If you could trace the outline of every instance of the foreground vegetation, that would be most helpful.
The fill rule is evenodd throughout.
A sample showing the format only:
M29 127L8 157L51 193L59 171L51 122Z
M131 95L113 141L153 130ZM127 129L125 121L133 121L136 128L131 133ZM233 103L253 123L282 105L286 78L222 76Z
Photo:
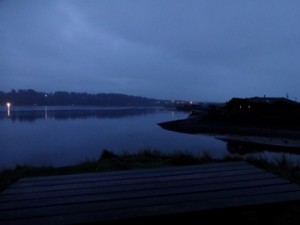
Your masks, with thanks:
M205 152L200 155L195 155L185 152L175 152L170 154L162 153L161 151L150 149L142 150L136 153L124 153L117 155L107 150L103 150L98 160L92 161L86 161L77 165L54 168L55 167L42 167L18 166L14 169L0 172L0 192L16 181L21 178L35 176L57 175L91 172L137 169L187 165L202 164L216 162L226 162L244 160L256 166L276 174L293 182L300 184L300 165L290 162L287 158L283 156L279 159L271 162L262 157L249 157L243 158L239 156L233 156L229 155L221 159L213 158L209 153Z

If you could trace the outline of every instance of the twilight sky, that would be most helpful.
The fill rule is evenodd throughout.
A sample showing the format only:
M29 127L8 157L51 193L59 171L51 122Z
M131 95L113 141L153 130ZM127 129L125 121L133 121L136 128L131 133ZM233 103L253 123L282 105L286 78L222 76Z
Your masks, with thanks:
M198 101L226 101L233 97L272 96L284 96L288 93L290 98L300 100L300 0L131 0L0 0L0 91L6 91L31 88L40 91L50 92L59 90L85 92L91 93L106 92L122 93L149 97L171 99L182 99Z

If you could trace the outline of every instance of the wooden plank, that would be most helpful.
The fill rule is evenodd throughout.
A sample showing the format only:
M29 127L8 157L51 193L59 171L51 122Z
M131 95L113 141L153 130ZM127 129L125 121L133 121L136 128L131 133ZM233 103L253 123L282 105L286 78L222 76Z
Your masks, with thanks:
M222 171L222 172L236 170L248 170L252 169L255 170L259 170L259 169L246 164L241 166L239 162L234 168L233 166L229 167L230 166L222 167L207 167L206 166L204 170L201 166L181 169L181 170L177 169L165 171L154 171L150 172L145 169L143 174L141 170L139 173L135 173L125 174L122 172L118 172L110 173L110 175L104 175L101 173L94 174L89 176L78 175L78 177L72 175L72 179L52 179L49 176L49 180L44 179L40 180L38 177L37 180L30 179L30 182L26 181L26 179L22 179L15 185L11 187L11 189L15 188L19 188L37 186L49 186L59 184L67 184L78 183L102 181L110 181L122 179L130 179L150 177L161 177L165 175L170 176L182 175L186 174L205 173L214 173Z
M225 163L206 165L178 167L145 170L114 172L47 177L31 178L21 180L4 193L0 193L0 224L62 224L95 222L120 219L195 212L206 210L258 205L300 200L300 187L285 180L245 163Z
M40 182L44 180L61 180L74 179L72 178L78 179L88 177L99 177L99 176L103 177L107 176L112 177L122 175L120 176L135 174L141 174L154 173L158 173L170 171L179 171L195 169L200 169L204 171L206 170L223 169L227 168L248 167L253 167L253 166L243 161L238 161L236 162L225 162L206 164L195 165L181 166L177 166L157 168L141 169L137 169L118 171L101 172L85 173L66 175L45 176L24 178L19 181L20 182Z
M120 207L120 203L121 204L126 208L129 206L133 206L132 203L129 203L125 201L120 201L119 199L115 201L104 202L104 203L101 208L102 209L111 209L110 205L113 207ZM208 192L210 193L205 193L205 195L201 195L199 196L203 199L200 200L205 200L205 198L213 198L218 197L220 196L216 195L215 196L216 192ZM151 197L151 198L148 197L144 199L154 199L156 198L156 201L152 201L149 203L153 204L156 203L157 205L157 202L161 204L162 199L165 199L163 198ZM56 208L60 208L59 209L57 213L62 213L64 209L62 207L58 206L52 206L48 207L45 207L48 209L52 207ZM93 205L90 209L91 210L95 209L97 203L88 203ZM179 195L171 196L171 199L176 200L181 199L177 197ZM81 204L78 206L83 205L85 209L89 208L87 204ZM237 194L237 190L234 190L234 197L238 196ZM198 196L193 193L192 194L193 198L189 199L192 201L194 197ZM29 215L25 209L25 214L22 216L26 216ZM18 214L23 211L18 209L17 211L17 215ZM280 189L281 193L284 190L282 185L281 187L280 185L281 191ZM52 214L54 210L47 211L49 210L46 210L48 214L51 211ZM141 203L138 203L142 200L136 199L139 201L134 201L139 204ZM224 198L225 194L223 193L222 192L221 197L223 196ZM288 188L289 192L291 190L290 185ZM6 212L4 216L9 216ZM42 209L39 206L38 210ZM14 216L15 211L12 215L14 218ZM229 192L229 194L233 194L230 191ZM67 212L69 213L71 211L66 211L67 214ZM274 186L270 188L274 189ZM257 187L255 192L257 193ZM246 191L245 193L241 194L245 195ZM186 200L184 199L186 198L182 199L180 200ZM249 191L246 192L249 194ZM3 218L3 215L0 217ZM278 187L276 190L278 191ZM270 192L270 190L267 191ZM252 191L253 193L253 188ZM189 195L184 195L187 196ZM74 206L76 205L75 203Z
M28 193L48 191L67 190L77 189L81 188L85 188L92 185L112 186L116 185L135 184L143 183L148 182L148 183L155 182L162 182L174 180L199 179L211 178L216 177L233 176L251 174L257 174L262 172L251 168L248 170L233 170L221 172L209 173L194 173L178 175L174 175L168 176L167 174L163 176L148 177L144 178L143 176L136 177L131 179L127 179L111 180L110 179L104 180L99 180L91 182L80 182L70 183L59 185L61 184L46 186L36 186L20 188L11 188L3 192L5 194Z
M27 193L42 192L46 192L60 190L70 190L89 187L89 186L94 185L102 186L106 187L118 185L133 184L145 183L160 182L191 179L201 179L213 177L236 176L240 175L253 174L252 170L248 171L234 171L215 173L213 175L209 174L193 174L185 175L171 176L155 177L135 179L122 180L104 181L91 182L81 183L76 183L57 185L37 187L20 188L16 189L10 189L4 193L16 194L17 193Z
M1 224L7 220L12 220L39 217L43 217L49 219L51 222L51 217L60 216L68 218L68 221L72 221L72 216L78 219L77 214L87 214L93 218L96 216L98 221L117 219L115 218L122 219L139 216L150 216L164 214L203 210L241 206L256 204L271 203L300 199L300 191L298 186L292 185L281 185L280 188L271 186L252 188L224 190L217 192L189 193L191 194L174 195L151 197L139 199L109 201L84 203L80 204L64 205L43 207L39 207L32 210L32 208L5 211L0 217ZM51 224L56 224L53 220Z
M231 189L255 187L261 186L287 184L289 182L275 178L271 179L257 180L226 183L224 183L221 185L210 184L206 185L197 185L182 187L184 186L177 187L161 188L137 190L129 191L115 192L111 192L92 194L88 193L84 195L71 196L52 198L47 198L42 201L39 199L22 201L18 201L8 202L4 205L0 207L1 210L12 209L20 209L25 208L45 206L52 205L60 205L78 203L82 203L100 201L108 201L120 199L128 199L150 197L160 196L167 195L172 195L201 192L212 191L226 190ZM0 214L1 217L1 211Z
M95 222L101 220L103 221L108 220L121 220L133 218L154 216L162 215L162 211L163 213L168 215L181 213L194 212L200 211L206 209L216 209L230 207L235 207L244 206L244 202L248 203L251 202L252 204L261 203L275 203L279 201L288 199L292 201L295 198L288 193L280 193L280 194L265 196L264 198L246 197L248 198L239 199L240 201L231 202L226 200L219 199L215 199L210 201L202 202L188 202L172 205L162 205L159 207L142 207L125 209L121 209L98 214L99 213L92 212L80 214L75 216L76 217L65 215L61 217L61 221L74 222L78 223L83 222Z
M279 178L276 176L271 174L265 173L260 173L258 174L244 174L239 176L221 177L214 177L206 179L184 179L179 182L177 180L162 182L150 183L128 184L122 185L104 186L91 185L85 188L74 189L70 190L64 190L45 192L40 192L28 193L24 195L23 193L11 194L4 194L0 195L0 203L4 204L8 202L27 200L32 200L37 199L41 200L45 198L68 197L79 195L107 193L112 192L133 191L165 188L178 187L183 187L195 185L205 185L209 184L214 185L222 185L222 183L229 183L255 180L259 181L260 180Z

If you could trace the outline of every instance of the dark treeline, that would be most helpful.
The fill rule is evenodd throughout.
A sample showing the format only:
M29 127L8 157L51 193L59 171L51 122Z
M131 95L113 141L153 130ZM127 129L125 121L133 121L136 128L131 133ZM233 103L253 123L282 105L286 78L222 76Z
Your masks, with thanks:
M64 106L66 105L89 106L156 106L161 104L161 101L154 99L136 96L131 96L123 94L109 94L103 93L95 94L81 93L71 92L59 91L52 93L40 92L30 89L25 90L19 90L17 91L13 90L10 92L0 92L0 103L3 105L9 102L13 105L17 105L21 106L28 105L49 105L47 106L56 105L60 105Z

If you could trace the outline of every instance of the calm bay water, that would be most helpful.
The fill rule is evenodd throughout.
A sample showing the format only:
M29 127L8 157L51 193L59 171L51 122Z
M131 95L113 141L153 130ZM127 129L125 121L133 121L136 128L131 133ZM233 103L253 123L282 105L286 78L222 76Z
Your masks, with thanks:
M129 152L135 152L146 148L157 149L163 152L185 151L195 154L200 154L207 152L214 157L222 157L229 154L239 154L244 155L248 153L240 150L238 146L228 148L227 143L208 135L195 135L179 133L165 130L159 127L156 123L167 121L186 118L189 114L183 112L173 111L160 108L129 108L65 107L14 107L9 111L3 107L0 110L0 170L4 169L13 168L17 165L48 166L60 166L71 165L88 160L94 160L98 159L103 149L106 149L116 153ZM282 153L274 153L267 151L262 151L263 155L269 158L281 156ZM299 155L285 153L287 156L298 160Z
M1 125L0 134L0 149L1 153L0 162L0 169L11 168L17 165L52 166L59 166L70 165L82 162L86 160L93 160L98 159L103 149L107 149L115 153L128 152L135 152L142 149L149 148L158 149L164 152L171 152L179 150L200 154L204 151L210 152L214 157L221 157L227 154L226 145L223 141L218 140L211 136L183 134L165 130L159 127L156 123L178 119L182 119L187 117L187 113L167 110L160 108L93 108L57 107L21 107L17 108L12 108L9 113L6 108L1 109L0 123Z

